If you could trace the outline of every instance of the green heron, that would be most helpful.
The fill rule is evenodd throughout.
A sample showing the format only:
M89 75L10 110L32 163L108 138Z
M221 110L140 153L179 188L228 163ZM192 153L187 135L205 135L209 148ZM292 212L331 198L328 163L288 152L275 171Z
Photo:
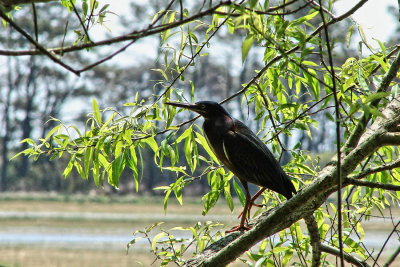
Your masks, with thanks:
M240 121L232 117L222 106L215 102L209 101L201 101L194 104L175 103L167 102L166 104L191 110L199 114L204 117L203 130L209 145L216 156L224 165L238 177L242 184L246 194L246 199L243 211L239 217L242 216L241 221L239 226L233 228L228 232L245 229L244 230L250 229L245 224L250 216L250 210L256 198L268 188L290 199L296 192L295 188L291 181L267 147L249 128ZM251 198L248 187L248 183L252 183L262 188Z

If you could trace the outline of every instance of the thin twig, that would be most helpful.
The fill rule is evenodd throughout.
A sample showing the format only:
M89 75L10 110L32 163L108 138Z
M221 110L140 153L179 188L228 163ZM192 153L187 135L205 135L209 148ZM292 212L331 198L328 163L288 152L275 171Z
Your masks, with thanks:
M349 178L348 178L344 180L344 185L354 185L363 186L371 188L379 188L387 190L400 191L400 185L389 184L383 183L373 182L360 180Z
M389 163L383 163L382 165L375 167L363 170L358 173L358 174L351 176L348 178L346 179L351 179L358 180L372 174L385 171L387 170L391 170L395 168L400 168L400 159L399 159Z
M38 43L38 31L37 18L37 14L35 4L36 3L32 2L32 8L34 27L35 39Z
M384 267L388 267L393 263L395 259L400 253L400 244L395 251L393 253L387 260L383 266Z
M108 45L121 42L139 39L161 33L167 30L172 29L196 20L202 17L210 15L214 13L220 7L225 5L229 5L232 1L221 1L220 3L211 8L196 14L183 20L170 23L163 24L159 26L155 27L154 24L162 17L160 16L149 26L139 31L133 31L128 34L126 34L96 42L69 46L70 47L52 48L45 51L30 50L16 51L4 50L0 50L0 55L13 56L37 55L42 54L46 54L46 52L51 52L55 54L59 54L64 53L82 50L84 49L91 48Z
M322 0L319 0L320 9L320 13L325 34L326 41L326 45L328 54L330 69L327 70L331 73L332 79L332 83L335 106L336 126L336 139L337 161L337 197L338 229L338 238L340 254L340 258L341 266L344 267L344 261L342 233L342 213L341 215L342 207L342 195L341 197L342 180L341 173L342 175L341 166L341 149L340 142L341 138L340 121L340 117L339 102L338 97L336 91L336 78L333 60L327 23L326 24L324 13L322 9Z
M359 267L369 267L369 266L365 261L361 260L356 257L346 253L344 256L344 259L348 262ZM340 256L340 252L339 249L323 244L321 244L321 251L337 256Z
M89 36L88 30L85 26L82 20L81 19L81 18L72 0L70 0L70 4L72 5L73 9L73 10L79 21L85 33L85 35L86 35L89 42L92 42ZM93 5L94 7L94 4Z
M382 247L378 254L377 258L375 260L374 264L371 266L374 267L376 265L379 258L388 242L392 235L396 230L397 228L400 224L400 219L399 221L393 228L390 234L389 234Z
M79 74L93 68L94 67L100 64L104 63L104 62L109 60L120 53L124 51L130 46L134 43L135 43L137 39L131 41L127 44L125 45L121 48L114 52L110 55L89 65L88 65L81 69L77 71Z
M262 90L259 84L260 83L256 83L257 88L263 99L265 107L268 112L271 119L272 124L275 131L275 133L277 133L277 129L274 118L269 108L268 100L267 100L265 95ZM282 152L287 150L286 149L283 145L278 135L276 135L277 140L281 147L282 151Z

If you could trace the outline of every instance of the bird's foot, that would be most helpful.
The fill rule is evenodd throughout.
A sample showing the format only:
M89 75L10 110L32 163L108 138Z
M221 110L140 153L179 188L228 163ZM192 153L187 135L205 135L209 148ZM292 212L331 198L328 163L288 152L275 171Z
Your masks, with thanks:
M233 229L227 230L225 232L225 234L228 234L233 232L242 231L247 231L251 229L251 227L243 225L239 225L232 228Z

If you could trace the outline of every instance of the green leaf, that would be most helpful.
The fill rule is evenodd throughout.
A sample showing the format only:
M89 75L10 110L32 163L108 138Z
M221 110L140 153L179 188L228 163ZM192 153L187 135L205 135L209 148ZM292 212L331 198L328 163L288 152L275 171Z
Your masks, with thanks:
M305 16L301 17L300 18L293 21L289 24L291 27L296 26L306 21L310 20L316 16L319 12L320 11L317 11L315 12Z
M124 169L125 165L124 158L122 154L121 155L114 159L114 160L112 163L112 177L108 177L111 178L111 182L109 181L110 185L115 186L113 187L118 187L119 183L119 179Z
M51 129L47 135L44 140L47 141L56 131L60 130L60 129L62 126L62 124L60 124L56 126L52 129Z
M211 149L207 141L204 136L197 132L195 132L197 138L196 139L197 142L201 144L206 151L209 156L210 156L212 160L218 164L220 164L219 161Z
M144 142L148 144L155 154L158 150L158 146L156 141L155 141L154 137L150 137L145 139L144 138Z
M96 187L99 187L100 177L100 166L98 157L99 153L98 149L95 149L93 155L93 167L92 171L93 173L93 177Z
M228 204L228 206L231 212L233 211L234 207L233 201L230 191L230 186L229 182L226 182L224 188L224 192L225 198Z
M249 7L252 8L253 8L257 5L258 1L259 0L248 0Z
M362 103L367 104L375 100L381 99L386 97L390 95L392 93L388 92L378 92L367 96Z
M166 232L163 232L159 233L155 236L154 237L152 243L152 250L154 250L158 240L163 237L167 236L167 233Z
M253 43L254 39L255 38L251 35L249 33L243 42L242 45L242 63L244 62L247 57L249 51Z
M85 178L86 179L88 179L89 171L92 156L94 148L92 147L90 147L86 149L85 153L84 162Z
M240 201L243 206L245 205L246 198L242 190L242 189L238 183L237 184L234 178L233 183L234 189Z
M97 121L98 125L102 125L101 115L100 112L99 107L97 102L93 97L92 102L93 114L96 121Z
M71 158L67 166L64 170L63 175L66 179L67 178L72 170L72 169L74 165L75 157L71 157Z
M85 17L87 15L88 7L87 3L88 2L84 1L82 3L82 10Z
M86 175L85 176L84 170L81 165L77 160L74 160L73 164L76 169L81 177L84 179L85 179Z
M353 34L354 26L353 24L348 30L346 37L347 48L349 48L352 34Z

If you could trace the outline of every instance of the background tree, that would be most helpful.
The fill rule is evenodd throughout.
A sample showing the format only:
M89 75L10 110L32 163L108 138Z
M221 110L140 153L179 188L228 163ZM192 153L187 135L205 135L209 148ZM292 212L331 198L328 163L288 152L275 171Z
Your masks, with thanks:
M100 70L101 65L140 40L159 35L160 48L154 84L151 88L141 88L136 79L136 96L122 108L106 108L93 98L91 114L87 117L84 130L73 125L69 126L58 120L43 138L36 141L30 138L23 140L30 146L19 153L37 158L45 154L52 160L59 158L69 159L63 174L67 177L74 168L84 180L92 178L97 187L107 183L114 187L120 186L120 177L128 168L132 174L135 188L139 190L140 172L148 162L143 156L150 151L155 164L165 175L177 177L173 181L156 188L165 194L164 209L172 193L182 204L184 188L200 179L207 180L210 189L202 197L205 215L223 194L229 207L233 209L232 190L243 201L243 192L232 174L225 171L210 150L200 128L194 121L198 118L187 118L174 108L164 105L164 101L194 101L200 98L227 97L223 100L232 111L240 105L254 117L261 137L279 157L285 152L291 154L283 168L290 174L299 193L290 200L282 203L282 198L268 191L264 195L263 203L272 208L265 212L260 209L250 231L225 235L214 228L215 224L196 225L188 229L177 228L193 235L191 242L176 238L166 230L161 231L151 239L148 234L155 226L137 233L129 245L134 244L141 235L152 243L152 249L164 266L170 261L188 266L221 266L233 261L247 251L249 265L288 265L315 266L333 264L327 254L334 255L341 266L346 261L359 266L377 263L385 245L378 254L368 251L362 242L365 234L362 225L377 210L383 215L385 209L399 204L400 190L398 154L400 115L397 78L400 65L399 46L388 46L378 41L380 49L375 50L366 44L369 54L360 52L358 58L349 57L336 62L335 38L331 30L362 7L368 0L361 0L343 14L336 14L332 7L333 2L294 1L236 1L204 2L201 7L180 1L169 1L155 13L151 20L140 29L128 29L126 34L97 41L93 39L90 26L96 23L102 24L108 11L109 5L100 6L97 1L60 1L79 22L75 25L76 40L65 40L61 48L49 48L7 16L9 4L5 3L0 15L10 28L33 45L34 49L4 50L0 53L7 56L44 55L66 71L78 75ZM236 92L226 89L234 84L230 81L221 87L220 81L231 75L218 76L219 65L210 65L214 47L218 46L217 39L227 34L243 36L239 60L255 68L238 75L241 85ZM334 139L327 146L335 146L335 156L325 165L320 165L305 149L314 146L304 144L306 135L311 139L316 132L310 129L322 126L325 131L332 126ZM79 54L82 49L92 49L111 44L117 47L107 56L91 58L90 63L76 62L65 56ZM206 91L201 82L209 78L213 86ZM391 263L400 251L396 251L386 264ZM256 59L254 63L246 62L251 54ZM352 24L346 36L350 39L353 32ZM107 79L100 79L97 87L101 87ZM320 124L321 116L331 121ZM400 223L393 222L393 234ZM195 246L195 256L187 249ZM305 222L306 230L299 222L302 218ZM247 80L243 73L252 73ZM259 242L259 247L249 250Z

